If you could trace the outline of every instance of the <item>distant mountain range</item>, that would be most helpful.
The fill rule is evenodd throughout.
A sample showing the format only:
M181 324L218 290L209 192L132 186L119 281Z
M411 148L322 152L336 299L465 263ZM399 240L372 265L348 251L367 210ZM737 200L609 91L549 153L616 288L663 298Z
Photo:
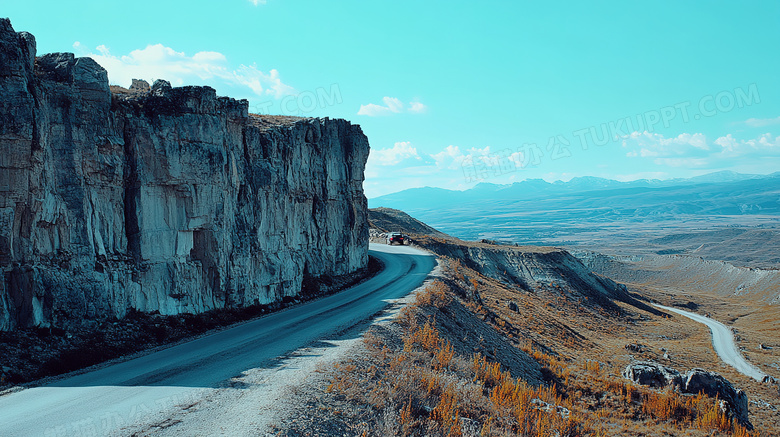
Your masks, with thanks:
M780 172L767 175L752 175L724 171L686 179L656 180L644 179L626 182L594 177L576 177L567 182L557 181L552 184L540 179L531 179L507 185L481 183L468 190L460 191L429 187L410 189L368 200L370 208L385 207L400 209L442 231L464 239L487 238L503 238L513 241L544 241L539 232L547 235L563 228L591 228L608 225L613 222L654 222L692 217L705 218L724 216L769 216L780 215Z

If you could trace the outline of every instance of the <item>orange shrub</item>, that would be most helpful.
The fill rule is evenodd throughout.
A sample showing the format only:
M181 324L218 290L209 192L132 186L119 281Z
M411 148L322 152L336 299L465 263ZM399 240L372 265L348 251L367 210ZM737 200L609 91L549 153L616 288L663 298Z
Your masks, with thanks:
M448 386L447 390L442 394L437 405L431 412L431 419L439 423L442 429L447 436L461 436L460 416L457 397L451 386Z
M427 306L432 306L438 308L443 308L451 302L450 291L449 287L439 280L435 280L424 289L417 294L415 300L415 305L420 307Z

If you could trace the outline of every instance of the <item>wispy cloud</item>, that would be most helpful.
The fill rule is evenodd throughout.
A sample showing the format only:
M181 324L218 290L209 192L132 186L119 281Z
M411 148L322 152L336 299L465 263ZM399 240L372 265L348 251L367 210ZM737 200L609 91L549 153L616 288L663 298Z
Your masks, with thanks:
M409 102L408 107L398 98L385 96L382 100L384 104L378 104L370 103L365 105L361 105L357 114L374 117L377 116L384 116L406 112L419 114L427 111L427 106L416 100Z
M174 86L191 85L198 85L213 81L221 82L228 85L247 89L257 96L270 96L277 98L297 93L294 88L282 82L279 72L274 69L264 72L255 65L241 65L236 68L230 67L227 57L220 52L202 51L190 56L161 44L149 45L142 49L133 50L128 55L114 55L105 45L100 45L93 51L76 42L72 45L77 55L91 57L107 70L111 83L128 87L133 79L144 79L151 82L157 79L169 80Z
M392 148L378 149L372 149L369 158L369 163L379 166L388 166L395 165L408 158L422 159L421 158L416 149L410 142L396 142Z
M367 197L371 198L410 188L425 186L455 186L463 180L459 172L443 172L440 167L430 154L420 152L410 141L395 142L392 147L371 149L365 171L364 189Z
M731 134L716 139L714 143L720 147L719 155L724 158L731 158L747 156L764 157L772 156L776 157L780 156L780 136L774 137L770 134L766 133L754 139L745 140L733 138Z
M249 2L254 4L255 6L262 5L266 4L266 0L249 0Z
M686 133L681 134L677 137L667 138L660 134L647 132L633 132L623 139L623 146L630 149L625 155L629 157L658 158L664 158L688 156L701 156L706 155L709 149L705 136L700 133L696 133L692 134Z
M408 111L412 113L423 113L427 111L427 106L422 103L418 101L413 101L409 103L409 107Z
M384 105L381 105L370 103L366 105L361 105L357 115L378 116L388 115L402 112L404 105L400 99L389 97L384 97L383 100Z
M384 148L372 148L365 171L366 180L364 187L368 196L372 197L409 188L424 186L436 186L454 189L465 189L471 185L466 181L463 164L480 157L489 157L495 155L490 147L462 149L456 145L449 145L434 153L428 153L422 152L410 142L397 142L392 147ZM522 162L522 153L518 152L507 158Z
M751 118L745 121L745 124L751 127L763 127L767 126L780 124L780 116L774 118L763 119Z
M462 170L464 163L477 157L490 155L491 153L490 145L483 148L477 148L473 147L462 152L458 146L450 145L439 152L431 155L436 167L441 169L456 170Z

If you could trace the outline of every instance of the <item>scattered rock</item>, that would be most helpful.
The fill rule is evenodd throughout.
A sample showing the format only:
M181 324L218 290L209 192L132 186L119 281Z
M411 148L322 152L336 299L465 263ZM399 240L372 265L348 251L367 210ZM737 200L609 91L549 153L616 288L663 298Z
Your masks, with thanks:
M459 420L460 420L461 435L468 436L476 436L481 435L481 431L482 427L478 421L465 417L460 416Z
M716 397L721 400L721 409L730 417L734 418L740 423L750 429L752 429L752 424L750 424L748 414L748 398L744 391L735 388L731 383L718 373L705 371L705 370L696 368L688 371L683 378L683 382L681 386L681 392L685 393L696 394L702 393L711 397Z
M172 89L171 83L165 80L159 79L154 82L154 83L151 89L152 94L157 97L163 97L168 91Z
M778 408L774 405L761 399L756 399L754 400L750 400L749 403L755 405L760 408L771 410L771 411L776 412Z
M632 343L625 345L625 349L631 351L638 353L644 352L644 346L638 343Z
M509 301L507 305L510 310L515 312L519 312L519 308L516 302L512 301Z
M752 425L749 421L748 412L748 399L744 391L736 388L720 374L697 368L689 370L686 374L681 376L679 372L674 369L649 361L642 361L629 364L623 372L624 377L638 384L658 388L671 386L683 393L690 394L697 394L701 393L711 397L719 399L719 405L721 409L728 417L733 418L748 429L752 429Z
M682 378L679 372L673 369L654 362L646 361L640 361L627 366L623 372L624 377L638 384L658 388L666 387L671 385L676 387L682 384Z
M548 403L537 398L531 400L530 404L531 403L534 409L550 413L558 413L564 419L568 419L570 415L570 411L564 407Z
M132 79L132 83L129 89L132 93L143 94L148 94L151 90L149 83L144 80Z

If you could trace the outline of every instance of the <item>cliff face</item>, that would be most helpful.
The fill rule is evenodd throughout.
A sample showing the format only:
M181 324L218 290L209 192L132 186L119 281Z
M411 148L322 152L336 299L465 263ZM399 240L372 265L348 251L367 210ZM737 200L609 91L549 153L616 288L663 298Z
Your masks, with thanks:
M105 70L92 60L59 53L35 58L35 40L29 33L15 33L8 20L0 19L0 266L4 274L0 284L0 331L31 325L63 324L103 317L122 317L130 308L171 314L270 302L299 293L304 276L338 275L352 272L366 265L368 236L366 200L362 190L363 172L370 147L360 128L343 120L249 116L247 102L220 97L209 87L172 88L164 80L133 93L111 94Z
M614 308L613 299L638 304L628 293L625 286L605 277L596 275L581 262L565 250L551 247L522 246L518 247L439 239L426 236L417 236L414 241L421 246L443 256L459 260L467 266L485 275L527 291L537 290L541 288L552 289L566 293L571 297L578 300L584 298L610 308Z

